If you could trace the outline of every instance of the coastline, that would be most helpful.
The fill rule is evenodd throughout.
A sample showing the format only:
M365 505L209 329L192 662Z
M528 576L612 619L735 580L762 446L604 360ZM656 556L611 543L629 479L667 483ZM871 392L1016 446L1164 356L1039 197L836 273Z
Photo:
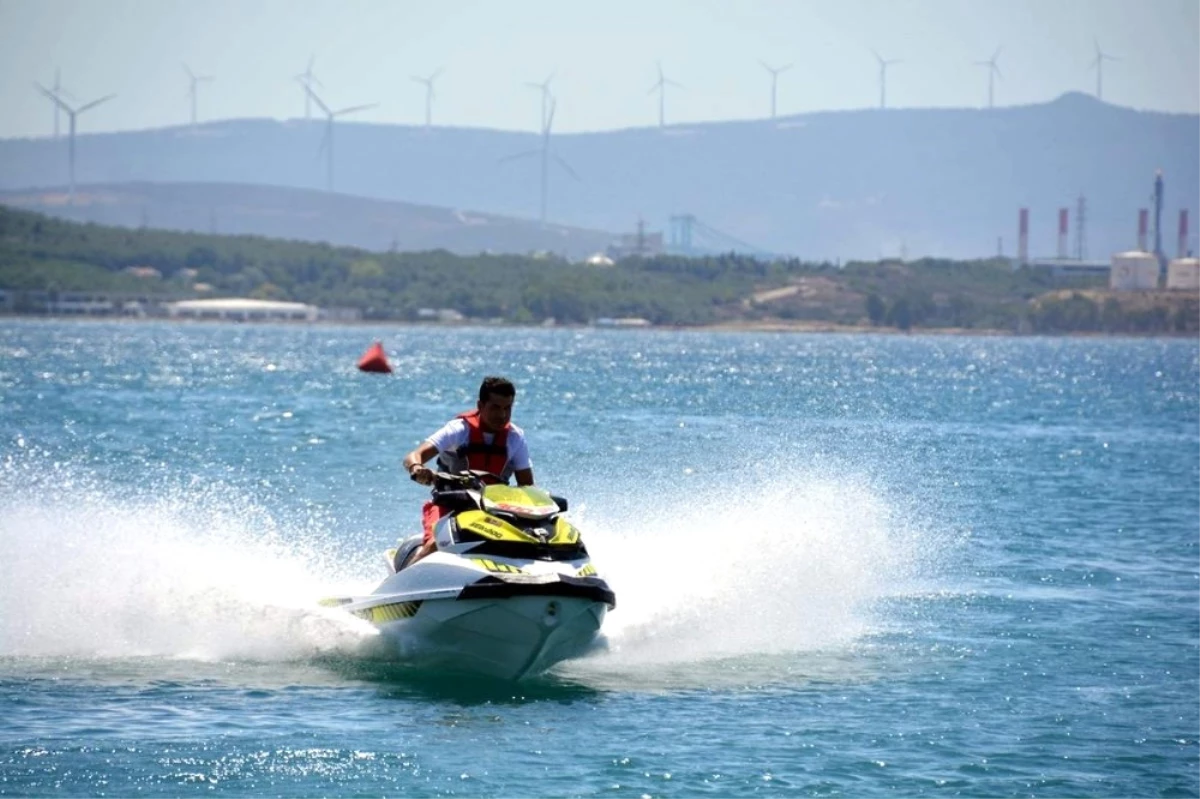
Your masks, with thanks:
M24 314L0 313L0 321L112 323L125 324L161 323L189 326L229 325L307 327L458 329L462 328L619 331L623 333L652 332L690 332L914 336L928 336L1040 338L1123 338L1200 339L1200 334L1193 332L1070 331L1052 332L986 328L914 327L907 330L891 327L794 320L728 321L704 325L650 325L631 327L576 324L529 324L482 320L466 320L459 322L431 322L400 320L263 320L259 321L182 319L178 318L63 314Z

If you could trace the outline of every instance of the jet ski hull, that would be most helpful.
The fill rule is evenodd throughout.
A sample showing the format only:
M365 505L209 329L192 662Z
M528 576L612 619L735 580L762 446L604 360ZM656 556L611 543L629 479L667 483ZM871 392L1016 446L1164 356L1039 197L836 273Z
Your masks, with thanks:
M606 603L581 598L546 595L522 595L498 599L444 599L423 601L412 616L374 622L387 646L405 661L423 668L465 671L503 680L518 680L543 672L561 661L585 654L594 645L607 611Z

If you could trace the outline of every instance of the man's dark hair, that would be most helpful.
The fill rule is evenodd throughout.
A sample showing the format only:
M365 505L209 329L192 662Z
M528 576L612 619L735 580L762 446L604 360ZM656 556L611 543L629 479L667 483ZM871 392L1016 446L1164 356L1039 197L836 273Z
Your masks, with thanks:
M489 396L493 394L505 397L510 397L515 398L516 390L512 382L503 377L495 376L486 376L482 382L479 391L479 403L486 403Z

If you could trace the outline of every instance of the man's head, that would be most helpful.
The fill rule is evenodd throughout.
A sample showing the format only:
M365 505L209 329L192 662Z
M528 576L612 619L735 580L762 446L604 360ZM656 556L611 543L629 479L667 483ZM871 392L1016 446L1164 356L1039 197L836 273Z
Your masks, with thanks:
M502 429L509 423L516 392L514 385L504 377L488 376L482 381L479 391L478 411L482 428L490 432L496 432Z

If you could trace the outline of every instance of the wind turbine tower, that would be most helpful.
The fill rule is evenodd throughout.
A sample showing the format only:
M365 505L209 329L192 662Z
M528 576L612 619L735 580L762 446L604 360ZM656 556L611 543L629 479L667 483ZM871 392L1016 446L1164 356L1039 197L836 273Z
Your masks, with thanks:
M334 188L334 121L336 117L375 107L378 104L368 104L355 106L333 111L323 102L306 83L304 87L313 100L326 115L326 126L318 152L324 149L327 160L327 191L333 192Z
M432 120L432 105L435 93L434 86L434 82L443 70L440 68L431 73L428 77L412 76L413 81L423 84L426 88L425 111L425 126L427 130L431 128Z
M763 67L771 74L771 93L770 116L773 120L776 116L777 79L778 75L794 66L790 63L780 67L772 67L764 62L760 62Z
M1002 48L998 47L991 59L984 61L976 61L975 65L988 67L988 109L994 108L994 81L997 76L1002 76L997 61Z
M872 51L879 63L880 71L880 75L879 79L880 85L880 109L886 108L886 84L887 70L888 66L902 62L899 59L884 60L877 52Z
M539 130L543 130L547 124L549 110L554 104L554 99L550 91L550 84L554 76L553 73L541 83L526 82L526 86L539 91L541 95L541 113Z
M1121 60L1119 58L1103 52L1099 46L1098 41L1094 40L1095 52L1095 57L1089 67L1096 69L1096 96L1098 100L1103 100L1102 89L1102 72L1103 64L1104 60L1115 61Z
M111 94L85 104L77 108L72 108L57 94L40 85L35 83L36 88L43 94L50 99L68 115L69 121L68 165L69 169L69 202L73 204L75 193L75 140L77 116L82 113L95 107L108 100L113 98L116 94Z
M191 126L195 127L197 123L197 88L199 83L213 81L213 76L196 76L185 62L183 66L189 77L189 86L188 95L190 99L191 111Z
M562 168L576 180L580 180L579 175L561 158L551 151L551 130L556 107L556 101L551 96L543 119L541 147L537 150L524 152L501 159L501 163L534 155L540 156L541 169L540 174L540 199L539 222L544 225L547 220L549 178L550 162L552 158Z
M651 94L657 91L659 94L659 122L660 128L665 127L665 106L666 86L672 86L683 89L682 85L665 77L660 61L657 62L658 80L647 92Z
M314 74L313 69L315 58L315 54L311 56L305 71L294 76L295 80L297 80L305 90L305 120L311 119L311 96L308 90L315 86L322 85L318 78Z

